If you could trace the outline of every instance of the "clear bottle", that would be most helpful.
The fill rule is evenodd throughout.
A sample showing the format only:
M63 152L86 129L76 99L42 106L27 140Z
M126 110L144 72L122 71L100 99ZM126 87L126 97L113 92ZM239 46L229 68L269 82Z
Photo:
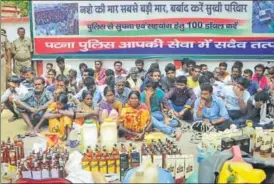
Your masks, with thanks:
M253 122L251 120L247 120L247 124L246 122L247 126L244 128L243 129L243 135L248 135L250 138L250 147L249 152L252 154L254 150L255 134L255 129L253 127Z

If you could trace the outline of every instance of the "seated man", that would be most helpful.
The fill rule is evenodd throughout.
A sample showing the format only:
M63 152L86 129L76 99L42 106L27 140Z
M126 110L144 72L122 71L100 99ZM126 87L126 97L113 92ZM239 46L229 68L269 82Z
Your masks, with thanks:
M4 106L4 105L13 113L13 117L9 119L8 118L8 122L12 122L19 118L19 114L15 111L13 101L12 103L11 99L20 99L20 96L24 96L28 91L28 90L25 86L21 85L19 88L19 85L21 81L20 77L16 76L10 76L12 77L8 78L8 88L1 97L1 113Z
M31 91L33 88L33 83L34 73L32 68L30 67L24 67L24 69L22 71L24 78L24 80L20 83L20 87L22 85L28 89L28 91Z
M209 82L213 87L213 94L219 97L220 97L224 96L222 95L223 87L225 86L224 83L216 80L213 73L209 71L208 71L203 74L203 75L199 77L199 82L201 86L202 83L206 83L206 80L208 84ZM193 89L196 96L197 97L201 96L200 95L200 87L196 87ZM207 79L203 78L206 77ZM196 88L196 92L195 90Z
M247 90L250 94L252 96L256 94L259 88L259 84L255 81L252 81L253 71L249 69L248 69L244 70L244 72L243 77L249 80L250 80L250 85L249 85Z
M247 107L248 112L247 115L246 119L249 120L253 121L253 126L256 127L257 127L260 122L264 122L265 119L267 115L267 103L270 98L269 97L268 93L264 91L260 91L248 100Z
M158 69L154 69L149 73L151 73L151 77L149 74L148 76L145 80L140 87L140 90L143 91L146 85L149 81L153 81L158 83L158 88L162 89L161 80L161 71Z
M175 82L176 68L172 63L168 63L165 68L166 76L161 79L162 89L165 91L163 92L168 92L170 90L175 87Z
M91 77L89 76L84 79L84 85L85 85L74 97L78 99L80 101L84 100L82 98L82 93L85 91L92 90L94 92L93 95L93 104L94 108L97 108L99 103L102 99L101 93L100 92L97 88L96 86L94 77Z
M130 89L126 87L125 88L126 79L123 77L116 77L115 80L115 98L116 100L121 102L123 105L124 107L126 103L127 103L129 94L131 91L131 89Z
M201 97L200 97L195 101L194 110L194 121L198 121L201 120L205 123L213 125L216 129L222 131L230 127L230 125L229 116L222 99L213 95L213 87L209 84L206 83L201 86Z
M146 104L151 113L152 126L157 129L168 135L174 136L173 135L175 134L176 139L179 140L182 134L181 130L177 130L174 128L179 127L179 124L177 120L170 120L166 114L164 112L163 103L164 97L164 93L161 89L157 88L157 82L151 81L146 85L145 92L144 90L141 94L141 102Z
M35 79L34 77L34 90L30 91L19 100L15 99L11 100L19 107L18 110L27 125L29 129L29 131L25 134L28 135L35 136L37 132L38 132L40 127L36 126L39 121L42 117L49 104L51 103L53 98L52 93L44 88L45 84L45 82L44 78L40 77L36 77Z
M177 76L175 80L175 88L172 88L169 92L165 94L164 101L169 110L172 109L175 116L179 117L180 119L187 120L192 120L191 108L192 108L196 99L196 97L192 89L191 89L186 86L187 80L188 79L184 76Z
M191 70L191 77L190 75L187 79L187 86L190 88L194 88L198 86L199 86L199 84L198 80L200 75L201 70L199 66L195 65Z
M130 75L128 79L127 80L128 86L131 90L135 90L140 91L140 87L143 81L141 79L138 75L139 70L138 69L137 67L132 67L130 70Z
M239 78L236 85L234 86L225 86L223 90L223 95L225 103L225 105L228 111L228 113L230 117L237 126L241 126L241 125L245 124L246 118L245 118L247 111L247 102L250 97L250 96L249 92L245 89L247 89L250 83L250 81L246 79L241 77L242 78Z
M82 79L78 81L77 88L77 92L79 92L84 86L84 82L85 78L90 77L94 77L94 70L92 68L88 68L84 70L82 74Z

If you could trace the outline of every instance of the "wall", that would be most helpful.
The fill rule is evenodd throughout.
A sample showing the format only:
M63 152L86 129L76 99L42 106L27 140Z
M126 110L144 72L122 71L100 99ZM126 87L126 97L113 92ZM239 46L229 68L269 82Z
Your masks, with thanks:
M29 19L27 18L4 18L6 19L1 19L1 28L5 29L7 32L7 36L9 41L11 42L17 39L18 38L17 31L18 28L21 27L25 28L26 32L26 37L30 38L30 26Z

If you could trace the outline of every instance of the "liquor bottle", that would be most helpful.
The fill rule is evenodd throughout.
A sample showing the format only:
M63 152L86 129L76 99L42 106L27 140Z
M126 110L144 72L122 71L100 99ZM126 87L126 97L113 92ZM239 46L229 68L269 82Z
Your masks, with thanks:
M99 172L99 163L100 157L97 157L96 152L95 152L91 155L93 155L91 159L90 165L92 172Z
M82 169L87 171L91 171L90 166L90 156L89 158L85 152L84 155L82 159Z
M61 178L65 178L66 176L65 177L64 163L62 159L60 157L59 160L59 177Z
M41 169L42 179L46 179L50 178L50 169L48 163L46 159L46 154L43 154L43 159L41 165Z
M131 167L136 167L140 166L140 161L141 163L140 158L140 152L139 152L135 149L133 149L130 154L131 156L131 163L130 161Z
M10 148L8 153L9 155L10 164L14 166L17 166L17 164L16 151L13 144L11 144Z
M6 143L7 148L9 149L11 144L11 141L9 136Z
M107 172L107 166L106 155L106 151L107 150L103 149L103 152L99 161L99 169L100 173L106 174Z
M36 160L34 163L34 166L32 170L32 178L35 180L41 180L42 178L41 173L41 169Z
M57 160L52 159L51 166L51 178L59 178L59 169L58 162L55 161Z
M115 172L116 167L115 163L115 159L113 155L112 154L111 152L110 154L108 154L106 158L107 162L107 166L108 174L116 173Z
M69 153L67 149L65 147L64 152L65 158L65 162L67 162L69 158Z
M127 151L126 146L123 144L121 144L121 153L126 153Z
M122 152L120 155L120 180L122 181L124 177L125 173L129 168L129 157L127 152Z
M18 179L23 178L22 173L22 163L21 165L22 160L21 159L18 163L17 170L18 178L20 178Z
M26 159L22 159L21 162L21 174L22 178L28 179L29 177L29 179L32 178L31 168L27 165L31 165L27 162L30 162L25 160Z
M119 173L120 171L120 160L119 153L116 143L113 148L112 155L114 157L115 161L115 173Z
M264 132L263 137L262 143L260 149L260 156L264 157L268 157L268 156L271 151L271 141L272 137L271 136L268 132Z

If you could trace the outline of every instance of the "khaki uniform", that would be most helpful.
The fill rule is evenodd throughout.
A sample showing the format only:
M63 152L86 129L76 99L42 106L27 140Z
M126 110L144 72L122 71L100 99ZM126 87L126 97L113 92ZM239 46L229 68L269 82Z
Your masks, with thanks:
M31 67L31 54L33 51L33 49L32 44L30 40L26 38L22 39L19 38L13 42L12 49L12 54L14 54L14 62L15 60L14 67L14 72L17 76L18 75L20 74L20 70L22 66Z
M7 71L7 62L6 64L7 55L6 51L9 49L11 49L11 46L6 36L6 35L1 33L1 77L0 75L1 79L1 94L3 94L3 93L6 89L6 79L9 74L10 73L5 71Z

